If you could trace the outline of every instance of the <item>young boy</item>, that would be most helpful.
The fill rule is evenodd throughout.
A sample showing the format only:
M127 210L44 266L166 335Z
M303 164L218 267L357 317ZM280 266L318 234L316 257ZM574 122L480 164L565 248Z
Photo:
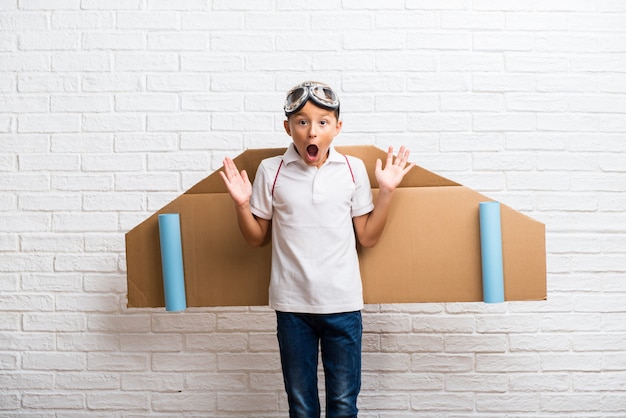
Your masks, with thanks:
M394 191L413 164L408 163L409 151L402 146L394 162L393 149L389 147L385 168L379 159L376 163L375 175L379 185L379 193L375 206L372 201L371 189L364 163L359 159L337 153L331 142L341 132L342 122L339 118L339 98L327 84L309 81L300 84L289 91L286 99L284 128L293 141L283 155L262 160L252 186L245 170L240 172L230 158L224 159L224 171L220 172L234 202L240 229L245 239L254 247L265 243L271 224L272 232L272 256L269 304L276 312L278 338L284 381L289 403L290 417L320 417L320 407L317 384L318 350L320 346L325 379L327 417L357 417L357 398L361 385L362 289L355 235L361 245L368 247L376 244L383 230Z

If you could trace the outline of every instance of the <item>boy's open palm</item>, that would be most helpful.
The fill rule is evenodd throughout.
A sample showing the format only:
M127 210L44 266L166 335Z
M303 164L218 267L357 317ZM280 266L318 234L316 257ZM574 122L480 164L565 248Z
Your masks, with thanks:
M224 181L230 195L237 205L243 205L249 202L249 200L252 194L252 186L248 176L245 170L239 172L233 160L227 157L224 161L224 170L219 172Z
M409 150L402 145L394 162L393 153L393 147L389 146L387 158L384 169L382 167L382 162L379 158L376 162L375 174L380 190L390 192L396 189L404 176L416 164L408 162L409 154Z

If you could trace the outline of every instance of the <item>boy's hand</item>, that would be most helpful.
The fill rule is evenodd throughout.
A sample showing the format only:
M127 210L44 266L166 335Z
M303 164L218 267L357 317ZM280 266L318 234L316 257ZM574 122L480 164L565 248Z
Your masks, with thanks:
M242 206L248 204L250 198L252 194L252 186L245 170L239 172L235 164L231 158L226 157L224 160L224 170L219 172L224 181L231 197L237 205Z
M387 160L384 169L382 167L382 161L378 158L376 162L375 175L378 182L380 191L389 192L393 192L401 182L404 175L416 164L408 162L410 151L403 146L402 145L394 162L393 153L393 148L391 145L388 150Z

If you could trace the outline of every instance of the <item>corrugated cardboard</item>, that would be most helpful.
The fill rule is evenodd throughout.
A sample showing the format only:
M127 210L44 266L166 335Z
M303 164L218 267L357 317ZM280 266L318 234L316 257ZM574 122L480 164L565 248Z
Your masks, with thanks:
M482 285L478 202L492 200L466 187L416 166L405 177L395 194L387 225L379 242L374 248L359 248L365 303L454 302L482 301ZM232 201L219 174L215 172L197 184L126 234L128 307L163 307L164 300L157 214L180 212L187 303L189 307L210 306L254 306L267 305L271 254L270 244L254 249L244 241L238 228ZM501 204L505 300L546 300L545 225ZM361 158L366 164L375 198L378 186L374 175L375 160L386 158L386 152L372 146L336 147L340 152ZM259 149L246 151L234 159L239 169L246 169L252 180L261 159L284 153L285 149Z

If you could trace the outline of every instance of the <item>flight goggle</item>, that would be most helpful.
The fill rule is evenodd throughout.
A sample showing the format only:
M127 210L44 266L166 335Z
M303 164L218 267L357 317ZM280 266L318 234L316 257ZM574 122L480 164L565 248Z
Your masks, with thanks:
M285 115L289 116L301 110L309 99L319 106L327 110L339 110L339 100L337 96L331 88L325 84L312 82L305 82L289 90L286 98L284 107Z

